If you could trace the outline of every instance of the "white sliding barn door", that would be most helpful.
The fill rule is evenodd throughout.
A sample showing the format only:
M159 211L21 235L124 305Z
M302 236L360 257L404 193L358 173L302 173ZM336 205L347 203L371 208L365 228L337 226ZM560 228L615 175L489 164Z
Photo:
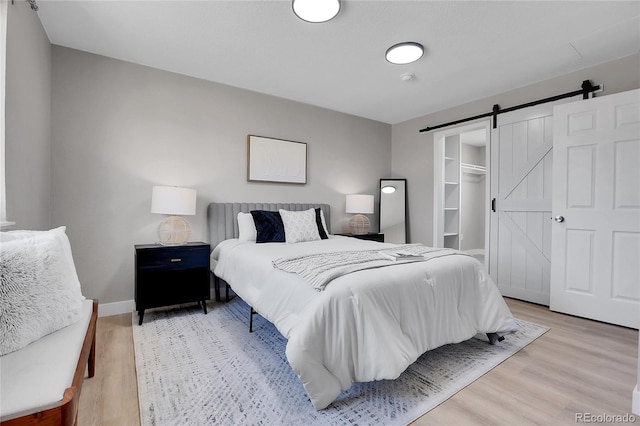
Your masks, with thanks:
M635 328L640 325L640 127L639 90L617 94L558 106L554 110L554 169L553 217L557 220L552 226L551 310Z
M552 150L553 142L552 105L548 104L539 107L525 109L502 115L498 120L498 128L492 130L490 151L491 161L491 199L495 198L495 211L490 211L489 272L503 295L549 306L551 243L551 196Z

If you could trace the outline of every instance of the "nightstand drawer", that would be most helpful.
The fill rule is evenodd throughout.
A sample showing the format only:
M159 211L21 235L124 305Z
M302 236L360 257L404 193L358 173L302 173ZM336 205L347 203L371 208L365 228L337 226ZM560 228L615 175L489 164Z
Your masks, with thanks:
M137 268L142 269L151 268L165 270L174 270L195 268L208 266L209 262L209 250L208 246L191 247L185 246L179 247L162 247L151 249L136 250L136 256Z

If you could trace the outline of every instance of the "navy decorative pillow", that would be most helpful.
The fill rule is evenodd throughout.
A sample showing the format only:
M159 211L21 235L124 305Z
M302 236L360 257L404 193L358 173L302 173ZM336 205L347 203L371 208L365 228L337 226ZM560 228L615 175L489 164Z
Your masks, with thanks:
M328 239L328 236L325 228L324 219L324 215L321 209L319 208L315 208L316 223L318 228L319 236L320 234L321 239Z
M277 242L285 242L285 232L283 223L279 212L259 210L254 210L250 212L253 217L257 233L256 243Z

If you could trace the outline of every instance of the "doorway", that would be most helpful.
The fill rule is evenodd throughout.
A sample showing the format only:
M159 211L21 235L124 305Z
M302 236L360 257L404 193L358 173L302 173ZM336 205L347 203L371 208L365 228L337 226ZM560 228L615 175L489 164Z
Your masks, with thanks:
M434 136L434 216L433 245L461 250L475 257L488 267L487 258L489 219L487 212L489 207L487 194L489 193L488 170L489 149L488 142L490 127L490 121L485 121L438 132Z

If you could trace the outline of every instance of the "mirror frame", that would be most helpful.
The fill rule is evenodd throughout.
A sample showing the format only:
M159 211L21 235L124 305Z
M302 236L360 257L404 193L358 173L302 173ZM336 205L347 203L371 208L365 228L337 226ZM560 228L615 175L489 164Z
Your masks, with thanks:
M404 243L408 243L408 220L407 197L407 178L381 178L379 184L378 192L379 198L378 208L379 214L379 232L384 234L382 219L382 196L383 198L382 187L383 181L386 182L391 181L404 182L404 189L405 193L404 200ZM385 235L385 243L386 241L386 237Z

